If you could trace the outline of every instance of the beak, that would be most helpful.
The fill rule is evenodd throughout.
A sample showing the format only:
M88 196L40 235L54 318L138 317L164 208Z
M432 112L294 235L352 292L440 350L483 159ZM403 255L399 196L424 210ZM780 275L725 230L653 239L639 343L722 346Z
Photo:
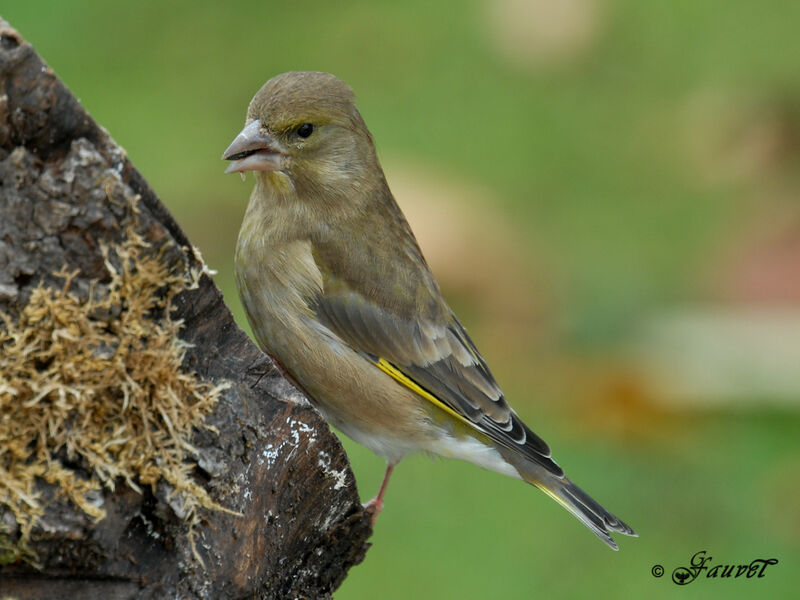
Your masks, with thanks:
M222 155L222 159L232 161L225 171L225 174L239 172L243 174L247 171L276 171L281 169L283 154L277 141L271 136L262 132L260 120L256 119L245 126Z

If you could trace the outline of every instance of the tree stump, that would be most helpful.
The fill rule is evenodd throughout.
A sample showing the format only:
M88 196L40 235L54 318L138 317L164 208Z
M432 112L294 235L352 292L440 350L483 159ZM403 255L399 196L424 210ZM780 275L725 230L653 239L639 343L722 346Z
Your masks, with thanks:
M369 516L362 508L344 450L321 418L236 325L197 252L149 186L104 129L97 125L36 53L9 24L0 19L0 309L10 320L0 323L0 333L20 321L39 288L64 291L61 297L98 307L126 260L113 252L133 236L151 249L149 258L163 262L166 271L193 283L173 297L159 287L162 303L144 314L144 319L182 321L179 334L184 343L177 378L193 377L219 392L202 425L191 427L183 463L189 479L208 499L196 509L194 524L186 522L186 501L169 482L101 478L105 484L85 493L83 509L54 483L52 473L66 470L81 484L97 479L84 455L70 447L55 448L35 480L34 499L44 512L32 520L23 554L8 551L25 533L3 492L12 482L0 482L0 598L215 598L329 598L349 569L364 558L371 529ZM19 387L5 386L0 372L0 439L14 438L12 410L22 410ZM125 288L119 307L87 318L115 324L139 292ZM23 403L26 411L71 396L55 389ZM98 360L117 355L124 339L96 349ZM111 393L109 409L123 416L131 409ZM67 429L85 416L72 411L62 426ZM170 430L168 415L144 415ZM8 475L4 450L0 447L0 477ZM146 329L133 340L148 352ZM35 374L53 371L53 365L32 364ZM10 345L0 345L0 359L9 359ZM116 329L109 324L100 334L113 336ZM47 444L47 429L38 443ZM31 457L23 467L37 465Z

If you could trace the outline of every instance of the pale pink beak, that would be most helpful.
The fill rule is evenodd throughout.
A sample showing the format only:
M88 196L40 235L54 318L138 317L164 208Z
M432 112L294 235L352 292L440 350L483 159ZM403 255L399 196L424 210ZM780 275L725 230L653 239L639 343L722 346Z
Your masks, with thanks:
M247 124L222 155L222 159L232 161L225 171L226 174L237 172L244 173L248 171L276 171L281 170L282 166L283 153L279 143L270 135L262 131L260 120L256 119Z

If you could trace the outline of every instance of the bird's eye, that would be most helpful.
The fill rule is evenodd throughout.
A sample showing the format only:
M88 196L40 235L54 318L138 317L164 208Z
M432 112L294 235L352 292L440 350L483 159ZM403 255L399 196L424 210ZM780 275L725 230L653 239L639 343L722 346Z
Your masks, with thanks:
M296 132L299 137L303 138L307 138L313 133L314 127L311 123L304 123L297 128Z

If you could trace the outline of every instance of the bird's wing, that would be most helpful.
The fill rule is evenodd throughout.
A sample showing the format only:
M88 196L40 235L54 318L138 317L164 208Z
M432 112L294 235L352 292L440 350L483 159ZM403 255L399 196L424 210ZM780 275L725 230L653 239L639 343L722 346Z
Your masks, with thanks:
M509 406L485 362L462 326L446 305L443 317L434 320L415 316L405 317L370 300L352 285L336 277L318 261L325 283L323 292L315 301L314 309L318 319L347 343L400 383L504 447L521 454L541 465L553 475L562 476L564 471L552 460L549 446L527 427Z

